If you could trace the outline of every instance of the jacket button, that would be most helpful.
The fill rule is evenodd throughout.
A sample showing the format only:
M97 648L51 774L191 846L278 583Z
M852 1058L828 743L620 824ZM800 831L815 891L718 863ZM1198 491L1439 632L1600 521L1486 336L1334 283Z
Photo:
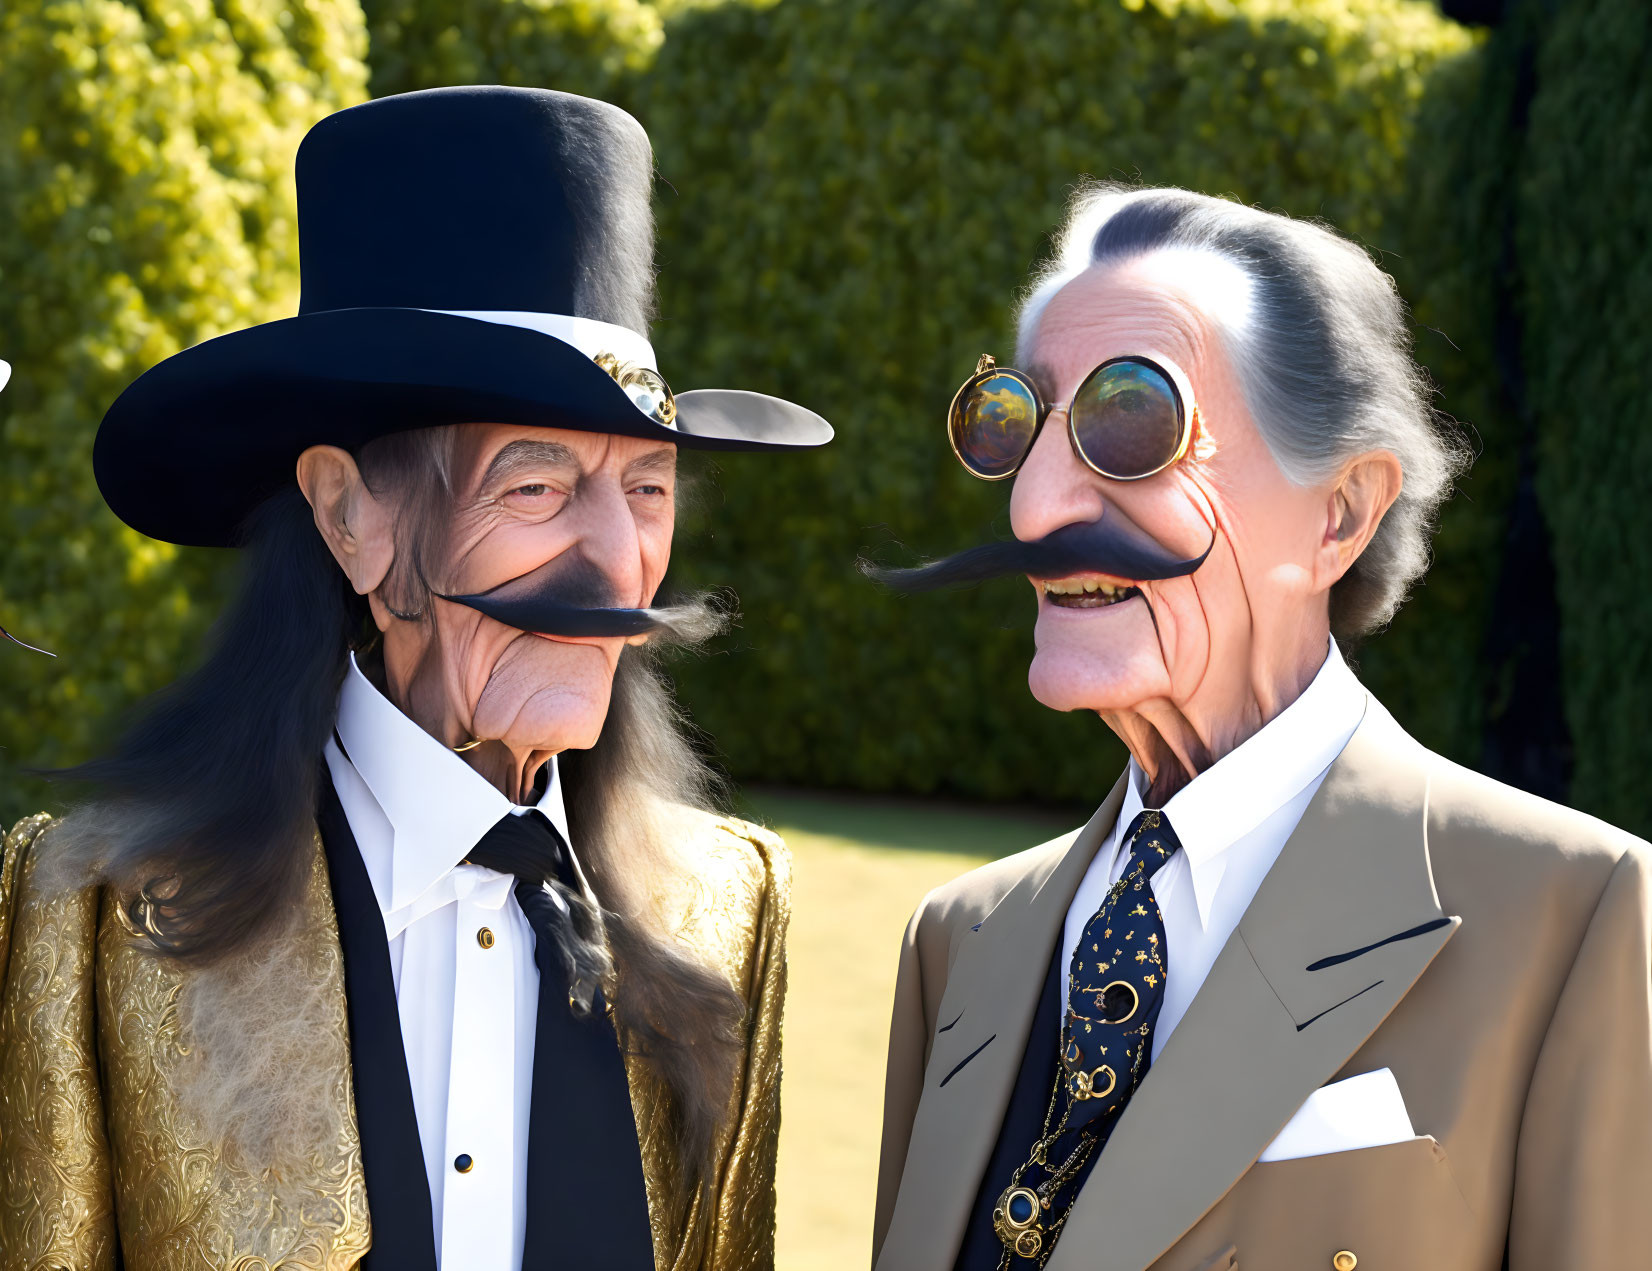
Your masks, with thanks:
M489 927L483 926L477 931L477 941L481 948L486 949L491 949L495 943L495 938L494 934Z
M1334 1271L1354 1271L1357 1266L1357 1257L1352 1251L1344 1250L1334 1254L1331 1262Z
M454 1167L456 1171L463 1174L468 1173L472 1170L474 1163L473 1158L468 1154L459 1154L454 1161Z

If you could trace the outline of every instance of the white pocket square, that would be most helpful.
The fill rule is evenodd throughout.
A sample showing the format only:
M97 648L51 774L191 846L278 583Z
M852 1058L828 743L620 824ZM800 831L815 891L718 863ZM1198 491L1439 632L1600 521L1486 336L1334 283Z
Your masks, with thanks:
M1314 1092L1259 1157L1260 1162L1281 1161L1403 1142L1416 1136L1397 1083L1390 1069L1382 1068L1321 1087Z

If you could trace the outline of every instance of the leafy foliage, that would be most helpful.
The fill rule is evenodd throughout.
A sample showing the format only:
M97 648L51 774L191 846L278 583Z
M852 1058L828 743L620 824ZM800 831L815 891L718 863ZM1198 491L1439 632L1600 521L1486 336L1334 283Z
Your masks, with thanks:
M1652 11L1633 0L1519 0L1480 55L1431 77L1405 188L1415 229L1395 272L1413 299L1424 354L1442 388L1442 408L1472 422L1483 450L1462 497L1447 510L1428 583L1367 657L1367 678L1380 693L1412 686L1424 734L1471 763L1517 689L1486 651L1500 639L1485 621L1522 462L1532 475L1553 558L1561 659L1559 682L1523 687L1556 696L1569 726L1575 763L1568 802L1640 833L1652 833L1652 801L1644 794L1645 721L1652 712L1652 658L1644 634L1652 622L1643 584L1652 574L1652 429L1645 423L1646 367L1652 360L1652 336L1636 317L1652 307L1652 265L1646 252L1646 226L1652 223L1652 96L1642 70L1652 52ZM1516 577L1516 606L1540 604L1546 579Z
M1643 834L1652 833L1652 801L1646 791L1647 722L1652 716L1652 592L1652 429L1647 416L1648 366L1652 366L1652 256L1647 249L1652 210L1652 90L1644 73L1652 54L1652 9L1636 0L1589 0L1558 6L1527 0L1528 18L1536 32L1529 130L1520 165L1509 172L1519 185L1518 256L1525 326L1524 362L1538 445L1537 487L1552 537L1560 614L1565 703L1576 750L1572 803Z
M554 88L612 100L622 91L625 75L646 66L663 41L660 7L645 0L453 0L361 0L372 34L372 91L374 96L445 85L487 83Z
M63 655L55 662L6 646L0 700L0 739L8 760L0 787L0 821L8 822L39 797L16 773L15 764L50 765L84 757L105 736L117 708L172 679L189 659L216 605L221 562L204 553L183 553L128 532L106 511L93 483L89 450L98 420L120 389L163 356L213 334L292 311L296 300L296 229L292 208L292 155L311 122L363 96L365 39L360 10L344 0L10 0L0 10L0 347L16 372L1 400L0 594L12 630Z
M1010 305L1081 174L1186 186L1328 221L1377 250L1414 307L1420 354L1440 385L1439 405L1474 429L1483 455L1441 526L1435 568L1394 625L1360 652L1364 677L1425 742L1472 763L1497 706L1485 624L1521 448L1530 434L1559 572L1567 713L1579 744L1576 802L1645 831L1649 814L1634 785L1652 682L1640 594L1622 580L1649 576L1647 429L1635 427L1648 335L1628 316L1645 307L1649 91L1641 80L1652 22L1635 0L1516 0L1511 23L1482 46L1420 0L939 0L920 7L862 0L365 0L375 93L463 81L541 84L618 100L650 127L660 171L662 317L654 336L674 382L763 388L811 404L839 425L839 442L815 457L726 459L718 495L678 557L685 580L737 587L746 619L719 656L680 668L684 696L742 780L1092 801L1119 753L1094 720L1051 715L1024 692L1031 608L1015 584L919 601L882 596L853 571L855 556L940 552L1006 529L1003 490L969 481L946 453L939 422L948 394L981 351L1010 349ZM292 310L291 154L308 123L362 95L363 17L348 0L20 0L0 11L0 343L18 374L0 403L7 553L0 565L1 616L24 637L73 655L61 663L7 652L0 743L31 764L83 757L118 708L181 671L219 597L222 562L131 536L105 513L90 480L89 440L104 406L135 375L179 346Z
M1522 435L1520 410L1498 356L1497 313L1507 302L1504 283L1512 229L1502 174L1519 141L1512 112L1511 66L1481 52L1437 67L1429 77L1404 172L1391 207L1397 231L1383 260L1412 306L1415 351L1436 384L1435 407L1465 430L1477 454L1474 465L1443 512L1429 571L1392 624L1358 651L1361 677L1415 735L1433 748L1470 764L1477 762L1495 688L1486 658L1487 619L1500 566Z

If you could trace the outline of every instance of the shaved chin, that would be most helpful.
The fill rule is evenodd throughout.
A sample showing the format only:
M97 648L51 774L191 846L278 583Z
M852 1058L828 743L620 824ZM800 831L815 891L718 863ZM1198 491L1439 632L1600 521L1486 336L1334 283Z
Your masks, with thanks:
M525 635L512 642L495 663L471 713L473 735L502 742L513 751L585 749L595 744L605 721L612 689L613 667L609 652L601 646L558 642Z
M1129 710L1145 702L1169 696L1171 687L1159 641L1145 602L1139 599L1108 609L1053 612L1042 606L1035 631L1036 652L1029 670L1029 689L1041 704L1058 711L1089 711L1104 715Z

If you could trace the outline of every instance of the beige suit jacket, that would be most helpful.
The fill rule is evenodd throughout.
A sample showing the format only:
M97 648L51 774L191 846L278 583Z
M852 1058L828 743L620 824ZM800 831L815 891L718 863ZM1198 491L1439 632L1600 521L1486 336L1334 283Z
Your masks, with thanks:
M1602 1271L1652 1267L1652 863L1647 844L1596 820L1495 783L1424 750L1374 701L1118 1123L1047 1264L1049 1271L1324 1271L1353 1254L1359 1271ZM1089 823L1075 833L975 871L927 896L905 933L894 1008L874 1243L876 1271L950 1271L1012 1090L1037 1000L1079 880L1118 816L1122 780ZM1392 1145L1259 1165L1255 1159L1319 1085L1386 1066L1396 1077L1419 1137Z

